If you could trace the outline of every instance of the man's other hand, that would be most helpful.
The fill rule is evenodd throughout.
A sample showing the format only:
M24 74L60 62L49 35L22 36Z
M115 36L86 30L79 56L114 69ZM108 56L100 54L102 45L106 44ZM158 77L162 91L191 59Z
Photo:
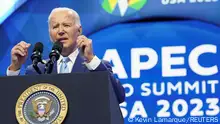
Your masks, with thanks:
M9 66L9 70L14 71L16 71L21 68L22 64L24 64L27 59L28 55L28 48L32 45L23 41L21 41L21 42L14 46L11 51L11 65Z

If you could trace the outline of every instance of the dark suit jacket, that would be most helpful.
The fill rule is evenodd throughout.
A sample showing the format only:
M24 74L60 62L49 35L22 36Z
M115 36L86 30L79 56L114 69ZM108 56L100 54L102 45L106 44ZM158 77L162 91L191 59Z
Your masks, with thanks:
M109 62L105 61L101 61L100 65L94 70L93 71L86 69L88 68L84 66L86 65L81 64L85 61L80 57L82 56L78 55L72 69L72 73L77 72L85 72L102 71L108 71L110 74L110 78L112 85L117 97L119 103L122 103L125 99L125 93L124 89L120 83L118 79L114 78L112 70L112 68ZM38 74L32 66L33 65L31 65L27 67L25 74L28 75L34 75ZM55 63L53 69L52 74L56 74L58 73L57 70L57 63ZM43 72L44 72L45 65L43 64L38 64L38 66L42 73Z

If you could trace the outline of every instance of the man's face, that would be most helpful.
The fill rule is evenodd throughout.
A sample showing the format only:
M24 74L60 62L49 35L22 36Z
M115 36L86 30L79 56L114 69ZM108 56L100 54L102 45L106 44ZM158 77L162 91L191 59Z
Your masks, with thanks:
M49 24L49 30L50 36L53 42L60 41L62 44L63 42L63 51L67 51L74 50L76 46L76 42L77 38L80 34L80 30L81 26L77 25L75 22L75 18L74 14L71 11L65 10L61 11L56 11L51 14L51 18Z

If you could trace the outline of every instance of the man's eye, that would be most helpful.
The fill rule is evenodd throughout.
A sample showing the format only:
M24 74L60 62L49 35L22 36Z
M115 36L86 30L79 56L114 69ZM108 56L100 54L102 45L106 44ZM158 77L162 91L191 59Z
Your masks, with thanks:
M64 25L64 27L70 27L70 25Z
M55 29L59 26L53 26L53 29Z

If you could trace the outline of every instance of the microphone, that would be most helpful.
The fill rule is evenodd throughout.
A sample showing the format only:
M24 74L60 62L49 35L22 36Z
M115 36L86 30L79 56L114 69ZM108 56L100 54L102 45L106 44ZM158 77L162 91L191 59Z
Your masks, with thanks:
M36 71L37 72L40 74L41 74L41 72L37 65L39 61L40 62L44 64L42 61L43 46L44 45L40 42L37 42L34 47L31 57L32 63L33 63L33 67Z
M79 48L81 56L85 55L84 54L85 48L87 46L81 46L83 47Z
M59 59L61 53L63 48L63 44L60 42L58 41L54 43L51 53L50 52L49 57L52 62L53 63Z
M45 73L46 74L50 74L52 71L54 64L59 58L63 48L63 44L61 42L57 41L58 42L55 42L52 48L52 50L49 55L50 60L46 63L45 70L44 74Z

